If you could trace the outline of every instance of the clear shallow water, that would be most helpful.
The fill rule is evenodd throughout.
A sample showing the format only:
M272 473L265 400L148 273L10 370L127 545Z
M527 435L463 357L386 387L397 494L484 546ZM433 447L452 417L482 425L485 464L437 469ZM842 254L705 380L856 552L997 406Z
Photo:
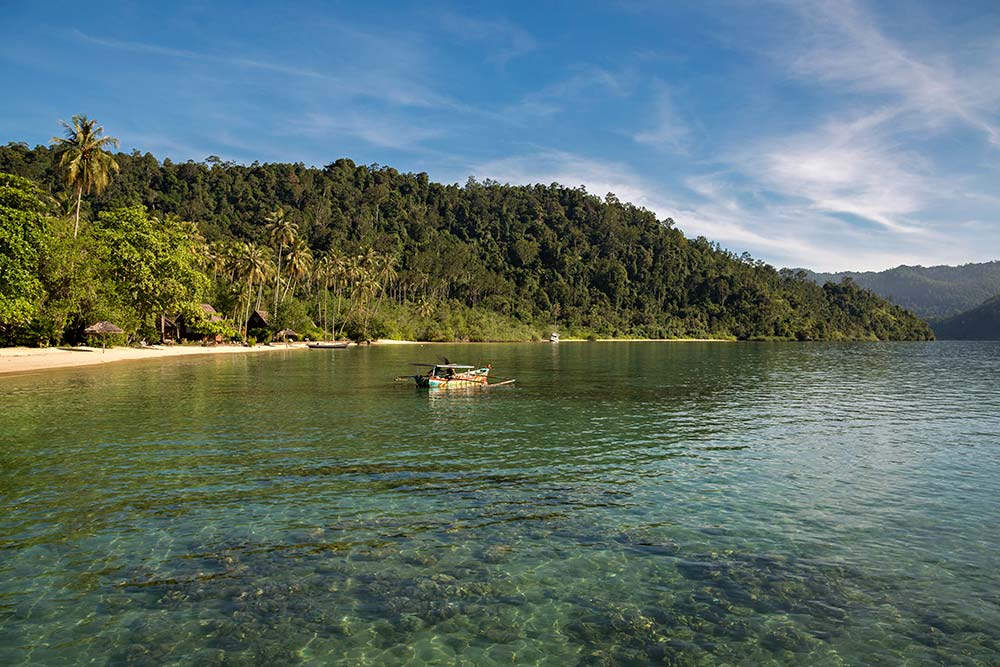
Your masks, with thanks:
M163 361L0 378L0 665L339 665L370 664L719 665L999 665L1000 644L1000 343L776 344L587 343L397 347ZM496 374L518 378L515 388L431 394L392 380L412 361L434 361L440 353L467 363L492 362Z

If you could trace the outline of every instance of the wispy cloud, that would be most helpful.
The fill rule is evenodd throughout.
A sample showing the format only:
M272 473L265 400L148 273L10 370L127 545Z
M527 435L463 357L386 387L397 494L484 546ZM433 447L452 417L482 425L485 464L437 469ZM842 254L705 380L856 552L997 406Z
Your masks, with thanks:
M524 95L514 104L508 105L504 115L509 119L521 119L542 116L547 116L569 111L582 103L592 104L605 101L605 95L621 98L631 95L639 80L635 74L629 71L614 72L601 67L589 65L576 66L576 71L566 78Z
M933 189L913 167L921 164L920 158L911 154L901 153L886 144L884 139L872 130L873 121L870 116L851 123L831 122L812 133L783 139L769 139L744 158L743 171L773 192L785 198L802 200L809 209L850 215L879 224L894 232L910 234L922 232L918 224L909 221L906 217L922 209L924 199Z
M262 70L299 77L324 79L329 77L316 71L246 58L217 55L173 48L139 42L117 40L97 37L89 35L74 29L73 33L82 40L92 44L112 49L161 56L171 58L192 60L237 67Z
M660 81L656 81L653 86L655 93L655 119L653 125L633 134L633 138L637 143L675 150L683 148L690 136L690 130L687 124L682 120L673 103L673 96L668 86Z
M369 114L364 115L354 112L336 114L309 113L289 121L292 131L298 134L327 140L346 137L359 139L373 146L408 151L422 150L424 141L440 137L445 133L439 129L422 127L416 123L391 117Z
M980 130L996 145L1000 139L995 117L1000 101L1000 78L996 69L998 49L995 40L977 50L971 63L956 64L943 57L913 52L880 31L873 16L852 0L828 1L791 3L801 18L806 31L806 41L791 61L791 70L797 75L862 94L887 97L895 103L899 115L905 115L925 128L956 121Z
M395 105L423 108L444 108L462 111L464 105L423 85L413 77L374 68L360 69L354 66L342 66L335 75L323 70L290 66L280 63L245 57L178 49L140 42L115 40L88 35L78 30L73 30L79 39L95 45L111 49L203 63L218 66L263 71L307 80L318 86L315 92L330 95L373 98Z
M538 48L538 42L528 31L505 18L493 19L480 19L442 11L438 19L441 27L460 41L477 43L486 53L485 60L502 66L513 59L529 53Z
M995 119L1000 96L1000 81L989 63L995 61L995 45L981 53L981 62L959 67L944 56L925 49L918 56L880 30L874 17L853 1L784 3L795 18L797 29L784 33L798 36L777 42L770 55L797 83L822 92L829 105L824 115L814 121L811 128L790 133L753 134L743 145L723 146L718 159L726 174L717 179L688 178L687 185L698 197L688 201L691 228L711 232L716 238L748 241L761 249L764 244L732 227L734 213L759 229L780 230L791 245L809 239L800 249L800 263L811 259L817 265L883 268L893 261L917 262L940 253L948 234L930 211L957 197L976 196L963 190L962 177L936 166L927 143L933 135L963 129L978 132L985 145L996 145L998 134Z

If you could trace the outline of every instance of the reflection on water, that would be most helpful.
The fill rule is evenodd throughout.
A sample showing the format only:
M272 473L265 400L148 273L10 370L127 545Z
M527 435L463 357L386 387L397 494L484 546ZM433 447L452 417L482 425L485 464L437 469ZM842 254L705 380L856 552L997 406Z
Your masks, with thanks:
M242 358L173 360L0 379L0 498L0 664L218 665L439 664L715 665L720 664L997 664L1000 654L1000 592L997 482L1000 478L1000 346L990 343L839 345L568 343L556 345L437 346L278 353ZM443 353L456 360L486 362L518 384L484 392L428 392L392 380L412 362Z

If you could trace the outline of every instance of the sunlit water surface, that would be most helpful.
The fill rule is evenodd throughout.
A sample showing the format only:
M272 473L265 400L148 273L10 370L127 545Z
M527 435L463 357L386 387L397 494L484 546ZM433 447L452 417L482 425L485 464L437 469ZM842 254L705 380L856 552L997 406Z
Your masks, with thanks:
M1000 343L844 344L561 343L524 345L408 346L166 360L0 378L0 665L330 665L508 664L579 665L1000 665ZM393 380L412 361L436 361L441 354L459 362L494 364L494 374L518 378L514 387L433 394Z

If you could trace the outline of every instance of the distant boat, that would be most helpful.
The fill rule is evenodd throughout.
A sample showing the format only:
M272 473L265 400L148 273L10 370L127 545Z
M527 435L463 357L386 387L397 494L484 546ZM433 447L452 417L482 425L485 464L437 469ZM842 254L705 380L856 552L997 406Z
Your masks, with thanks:
M488 376L491 369L489 365L479 368L469 365L444 363L440 364L413 364L416 366L429 369L427 373L410 376L415 382L418 387L436 389L471 388L483 388L514 383L513 379L492 384L488 384Z
M556 332L552 332L549 338L549 342L554 343L558 343L560 339L560 335Z
M319 342L311 342L307 344L310 349L341 349L346 348L351 344L348 342L325 342L321 341Z

